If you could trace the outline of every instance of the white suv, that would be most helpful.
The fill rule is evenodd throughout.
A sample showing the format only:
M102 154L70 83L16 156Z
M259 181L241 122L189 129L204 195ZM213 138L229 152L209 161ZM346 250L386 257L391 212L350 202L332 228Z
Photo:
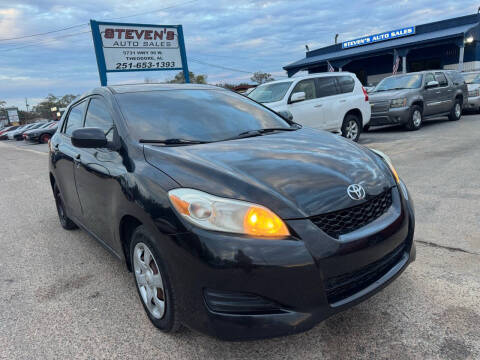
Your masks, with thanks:
M291 112L294 121L308 127L340 133L345 137L357 142L362 130L370 121L371 111L367 93L355 74L347 72L330 72L270 82L260 85L247 96L279 113Z

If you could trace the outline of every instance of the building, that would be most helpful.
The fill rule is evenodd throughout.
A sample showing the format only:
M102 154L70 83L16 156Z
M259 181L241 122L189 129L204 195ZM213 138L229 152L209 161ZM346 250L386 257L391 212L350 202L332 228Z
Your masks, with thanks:
M324 72L328 70L328 62L337 70L354 72L364 85L370 85L378 83L383 78L392 74L393 66L398 56L399 66L398 72L410 72L434 69L453 69L463 71L480 70L480 45L479 41L480 23L480 14L474 14L421 25L408 27L347 41L318 49L307 51L305 58L284 67L289 77L300 71L307 71L311 73Z

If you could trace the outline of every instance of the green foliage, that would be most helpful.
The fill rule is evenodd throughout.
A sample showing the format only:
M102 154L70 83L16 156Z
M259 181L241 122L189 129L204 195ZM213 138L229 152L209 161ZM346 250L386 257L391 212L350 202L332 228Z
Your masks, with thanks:
M207 75L203 75L203 74L196 75L192 72L189 72L190 83L203 84L207 84ZM173 79L166 81L168 83L185 83L185 80L184 75L182 70L181 72L177 73Z
M270 73L266 73L262 72L258 71L260 72L255 72L251 78L251 82L252 81L258 84L262 84L268 82L276 80L271 76L271 74Z
M55 107L59 108L63 108L69 105L77 96L72 94L67 94L61 97L58 97L50 93L45 99L33 107L33 112L44 118L50 119L54 118L51 108Z

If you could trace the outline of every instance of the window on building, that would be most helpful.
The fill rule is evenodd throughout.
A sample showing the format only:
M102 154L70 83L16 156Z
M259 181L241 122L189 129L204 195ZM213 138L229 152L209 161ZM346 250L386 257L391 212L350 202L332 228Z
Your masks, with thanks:
M334 76L326 76L328 77L323 77L317 78L318 97L325 97L334 95L338 94L336 80Z
M440 72L438 72L434 74L437 82L438 80L440 88L441 87L444 86L448 86L448 82L444 74Z
M295 88L293 89L292 94L300 92L304 92L306 97L306 100L315 99L317 96L315 84L315 80L313 79L305 79L307 80L303 80L296 84Z
M354 79L350 76L340 76L336 78L338 79L337 80L340 88L340 92L343 93L348 93L353 92L355 84Z
M83 117L86 101L84 101L80 103L75 105L71 107L67 120L66 118L66 123L64 127L64 133L69 136L71 136L72 132L76 129L81 128L83 125Z
M94 127L102 129L104 131L108 141L113 141L113 121L109 111L105 104L100 100L102 99L94 98L90 101L88 108L85 121L85 127Z

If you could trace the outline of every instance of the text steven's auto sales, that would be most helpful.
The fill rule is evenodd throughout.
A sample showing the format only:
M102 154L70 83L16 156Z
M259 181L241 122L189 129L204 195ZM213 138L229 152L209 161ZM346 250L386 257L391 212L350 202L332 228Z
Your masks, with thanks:
M159 31L157 30L142 30L123 28L106 28L104 31L104 39L117 39L120 41L115 41L110 45L122 47L128 46L155 47L169 47L172 45L171 41L175 40L175 31L164 29ZM141 44L137 41L129 41L132 40L144 40Z
M342 48L344 49L368 44L392 39L411 35L415 35L415 27L410 27L396 30L368 36L360 38L353 40L346 41L342 43Z

